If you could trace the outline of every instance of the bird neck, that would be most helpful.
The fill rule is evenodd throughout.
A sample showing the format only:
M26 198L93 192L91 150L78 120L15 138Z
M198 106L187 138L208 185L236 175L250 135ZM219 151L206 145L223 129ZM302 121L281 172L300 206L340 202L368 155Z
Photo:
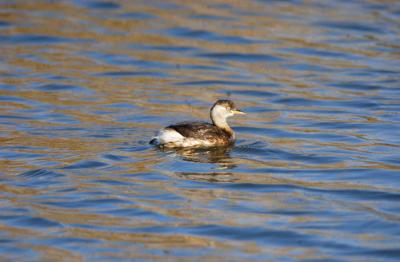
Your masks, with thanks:
M234 133L233 131L228 124L226 120L226 117L220 115L220 114L213 112L212 111L210 115L211 117L212 123L219 128L223 129L225 131L233 138L234 138Z

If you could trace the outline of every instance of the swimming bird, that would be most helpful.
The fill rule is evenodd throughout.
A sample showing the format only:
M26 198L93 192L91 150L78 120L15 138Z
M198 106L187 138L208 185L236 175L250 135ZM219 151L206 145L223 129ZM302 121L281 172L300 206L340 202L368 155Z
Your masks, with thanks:
M162 128L154 138L149 143L163 147L171 148L176 147L209 147L226 146L234 143L235 139L235 133L230 127L227 122L227 118L237 114L246 114L236 108L233 102L229 100L217 100L210 110L210 116L212 123L202 122L182 122Z

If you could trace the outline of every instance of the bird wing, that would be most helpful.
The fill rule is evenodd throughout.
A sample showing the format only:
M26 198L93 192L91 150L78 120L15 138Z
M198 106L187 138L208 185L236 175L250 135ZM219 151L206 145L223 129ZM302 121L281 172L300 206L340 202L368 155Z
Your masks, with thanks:
M179 133L183 136L189 138L203 138L205 139L210 137L214 137L225 136L224 132L218 128L216 126L209 123L203 122L181 122L183 123L179 123L172 125L168 126L167 128L173 129Z

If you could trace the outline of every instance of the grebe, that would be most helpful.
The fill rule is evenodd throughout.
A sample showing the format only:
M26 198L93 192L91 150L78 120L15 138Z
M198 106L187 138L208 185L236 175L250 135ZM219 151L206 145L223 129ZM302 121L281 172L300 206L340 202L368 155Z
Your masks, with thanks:
M168 126L162 129L158 132L157 136L152 139L149 143L164 147L207 147L226 146L233 143L235 140L235 133L229 126L226 119L236 114L246 114L236 108L233 102L229 100L219 100L210 108L210 117L213 123L199 122L183 122Z

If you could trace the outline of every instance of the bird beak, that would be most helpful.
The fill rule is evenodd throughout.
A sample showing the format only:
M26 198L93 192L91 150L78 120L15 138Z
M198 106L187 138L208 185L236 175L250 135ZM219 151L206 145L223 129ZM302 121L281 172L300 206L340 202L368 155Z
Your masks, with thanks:
M237 109L236 110L232 110L233 113L236 114L240 115L244 115L247 114Z

